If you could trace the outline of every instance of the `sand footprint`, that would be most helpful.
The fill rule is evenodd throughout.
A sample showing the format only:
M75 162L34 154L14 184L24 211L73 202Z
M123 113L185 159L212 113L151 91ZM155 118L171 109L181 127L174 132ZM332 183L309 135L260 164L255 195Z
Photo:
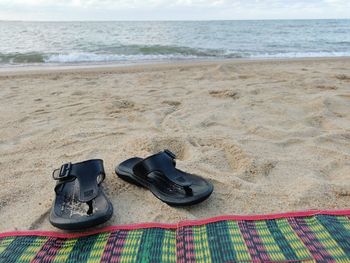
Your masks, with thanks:
M207 138L209 139L189 140L194 147L198 147L200 152L205 155L200 160L216 169L228 173L228 180L237 183L234 177L238 177L244 181L254 183L260 179L267 176L275 166L276 162L265 160L258 160L243 150L240 146L225 139L217 139Z
M105 107L106 114L111 117L115 117L117 115L122 112L128 111L135 108L135 103L129 100L119 98L115 98L112 102L107 103L107 104Z
M349 115L350 101L341 97L329 97L324 100L324 105L327 109L327 110L333 114L337 117L344 117Z
M349 175L350 167L350 160L333 160L329 162L320 169L320 174L324 176L322 177L330 183L332 187L332 191L338 196L343 197L350 197L350 173Z
M237 69L235 66L231 65L227 65L221 64L209 69L202 73L201 73L194 77L195 80L216 80L220 81L225 80L232 80L237 78Z
M338 74L334 76L336 77L335 78L339 80L348 81L350 81L350 76L349 76L345 74Z
M336 86L332 85L317 85L316 88L320 90L326 90L324 91L329 90L337 90L338 88Z
M50 207L49 209L48 209L35 220L31 224L29 227L29 230L34 230L39 228L47 219L50 213L51 209Z
M319 128L324 127L325 119L325 117L321 115L312 115L314 116L310 116L306 118L305 119L305 123L309 125L307 126L313 126L311 127Z
M161 104L167 104L165 105L173 106L177 107L181 105L181 102L179 101L166 100L161 102L163 103Z
M216 98L226 98L239 99L240 97L239 93L237 91L231 90L211 90L210 92L209 90L209 95Z
M86 94L86 92L79 90L75 91L70 95L75 96L81 96L85 94Z
M160 125L163 129L168 130L172 132L181 132L183 129L178 120L181 118L180 114L178 111L179 107L181 104L181 102L177 101L166 100L161 103L172 107L163 111L164 116L160 121Z

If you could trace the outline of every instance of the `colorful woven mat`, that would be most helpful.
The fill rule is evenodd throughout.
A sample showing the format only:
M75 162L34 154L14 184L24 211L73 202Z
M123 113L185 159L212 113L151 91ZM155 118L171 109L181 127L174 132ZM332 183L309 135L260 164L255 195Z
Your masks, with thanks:
M4 233L0 235L0 262L117 262L350 262L350 210L346 211L315 211L263 216L225 216L199 221L187 221L175 225L161 224L149 224L109 227L104 229L82 234L70 233L71 234L37 231Z

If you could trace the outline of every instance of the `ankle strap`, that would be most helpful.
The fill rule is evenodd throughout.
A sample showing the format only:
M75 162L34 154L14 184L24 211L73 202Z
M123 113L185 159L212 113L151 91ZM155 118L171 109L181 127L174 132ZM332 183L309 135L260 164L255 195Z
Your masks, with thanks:
M74 164L70 163L62 164L61 168L54 170L53 174L53 178L58 181L55 190L57 194L63 186L68 182L71 182L77 179L79 186L79 194L78 199L82 202L87 202L97 197L99 190L99 185L105 178L105 173L103 165L103 160L99 159L94 159ZM97 180L99 176L99 181Z

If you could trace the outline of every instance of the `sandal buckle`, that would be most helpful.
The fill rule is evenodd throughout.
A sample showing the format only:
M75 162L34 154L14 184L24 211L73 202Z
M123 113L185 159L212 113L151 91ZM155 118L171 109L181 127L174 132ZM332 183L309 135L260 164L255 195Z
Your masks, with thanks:
M176 155L174 153L167 149L165 149L164 152L165 153L170 157L173 159L176 159Z
M64 179L70 176L70 173L72 164L70 163L66 163L62 165L60 169L58 169L54 170L53 175L53 179L57 180Z

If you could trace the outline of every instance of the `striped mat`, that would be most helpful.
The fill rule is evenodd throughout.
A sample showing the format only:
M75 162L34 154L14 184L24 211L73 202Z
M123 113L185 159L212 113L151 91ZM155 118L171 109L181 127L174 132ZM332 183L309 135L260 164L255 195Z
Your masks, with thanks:
M225 216L197 221L188 221L175 224L161 224L153 223L110 227L86 233L62 233L37 231L19 232L12 232L0 234L0 262L101 262L257 262L350 262L350 210L345 211L313 211L271 215L251 216Z

